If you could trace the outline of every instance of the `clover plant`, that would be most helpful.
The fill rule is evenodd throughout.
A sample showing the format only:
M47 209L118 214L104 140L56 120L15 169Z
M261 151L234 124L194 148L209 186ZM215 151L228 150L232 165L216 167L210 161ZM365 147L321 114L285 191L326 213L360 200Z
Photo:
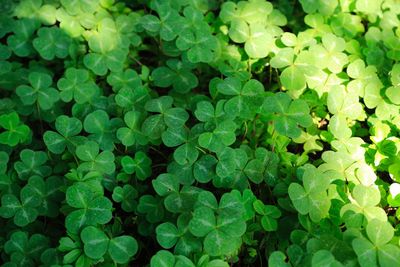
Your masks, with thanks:
M2 0L0 5L0 261L5 267L56 266L79 266L219 267L238 266L304 267L337 266L400 266L400 137L400 8L397 0L153 0L147 1L99 0Z

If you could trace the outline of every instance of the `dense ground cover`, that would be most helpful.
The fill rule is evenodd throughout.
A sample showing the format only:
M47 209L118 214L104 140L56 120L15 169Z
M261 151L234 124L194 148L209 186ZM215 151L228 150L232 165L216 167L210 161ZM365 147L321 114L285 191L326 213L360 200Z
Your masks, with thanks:
M396 0L256 0L242 1L186 0L121 1L107 0L0 0L0 260L4 266L141 266L164 267L293 266L400 266L400 254L398 225L400 200L400 113L400 2Z

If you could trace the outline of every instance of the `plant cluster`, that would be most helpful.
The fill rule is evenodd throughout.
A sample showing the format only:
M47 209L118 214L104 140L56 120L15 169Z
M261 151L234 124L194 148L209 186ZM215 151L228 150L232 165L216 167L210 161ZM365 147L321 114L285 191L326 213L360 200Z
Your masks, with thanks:
M0 260L4 267L54 266L105 266L196 267L262 266L282 267L320 266L400 266L400 234L399 230L400 206L400 8L398 0L250 0L246 1L190 0L19 0L0 0Z

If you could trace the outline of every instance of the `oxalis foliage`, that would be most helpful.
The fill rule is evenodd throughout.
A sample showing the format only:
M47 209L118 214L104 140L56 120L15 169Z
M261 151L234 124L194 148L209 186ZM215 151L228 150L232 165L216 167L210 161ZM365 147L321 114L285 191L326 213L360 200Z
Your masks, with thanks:
M0 226L0 261L5 267L54 266L139 266L162 267L297 266L311 267L332 266L400 266L400 252L398 227L400 199L400 62L400 3L396 0L278 0L274 1L160 0L145 1L83 0L1 0L0 5Z

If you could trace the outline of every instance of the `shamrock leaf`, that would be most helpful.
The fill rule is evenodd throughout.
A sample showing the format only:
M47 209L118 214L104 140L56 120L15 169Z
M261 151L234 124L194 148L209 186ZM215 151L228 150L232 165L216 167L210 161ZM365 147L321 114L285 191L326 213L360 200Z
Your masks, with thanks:
M164 217L165 212L164 207L162 201L159 197L155 197L151 195L144 195L140 197L138 207L137 205L137 210L139 214L145 214L146 220L151 223L156 223L162 221Z
M109 244L108 253L109 253L111 258L116 262L120 264L124 264L128 262L130 258L134 256L138 250L138 244L136 240L132 237L130 236L119 236L111 239Z
M15 112L13 112L8 114L4 114L0 116L0 126L6 131L0 132L0 143L5 144L11 146L15 146L19 143L23 143L29 139L31 133L30 128L26 125L21 123L18 114Z
M129 87L122 87L118 92L115 97L115 101L117 105L123 108L128 108L130 109L135 106L140 106L138 107L142 108L145 102L149 100L149 90L147 87L143 86L138 86L133 88Z
M357 184L353 189L352 194L354 201L345 205L341 208L340 213L346 223L350 226L358 227L365 224L368 221L375 219L383 221L386 221L386 217L385 212L382 208L376 206L380 203L380 193L378 189L372 186L366 186L361 184Z
M270 205L264 205L264 204L261 200L257 200L253 202L254 211L255 210L258 214L262 215L261 220L261 224L265 231L276 231L278 227L278 224L277 219L281 216L281 212L276 206Z
M261 104L260 100L264 91L264 88L262 84L256 80L252 79L248 81L242 86L241 82L238 78L234 77L228 77L222 82L217 85L217 89L221 94L232 96L225 104L224 108L226 113L231 114L237 114L241 118L250 118L255 112Z
M152 182L153 187L157 194L164 197L164 204L167 210L174 213L179 213L183 212L192 208L197 198L200 189L190 186L184 186L180 189L180 183L179 179L176 175L168 173L162 173L155 179Z
M29 149L25 149L20 152L20 157L21 161L17 161L14 165L14 167L17 172L20 179L25 180L32 175L38 175L44 177L48 176L51 172L51 167L42 164L47 162L48 158L45 152L41 151L33 151Z
M277 14L273 10L272 6L269 2L261 1L251 1L238 5L229 2L222 6L220 16L224 23L230 23L229 32L229 36L234 42L241 43L245 43L244 49L250 58L262 58L267 56L272 51L273 47L275 31L280 31L280 29L268 24L274 21L273 18Z
M49 247L50 243L49 238L44 236L40 234L34 234L29 237L27 232L15 231L11 235L8 241L4 245L4 252L9 255L12 261L11 266L17 266L17 264L28 264L29 266L33 266L35 262L39 261L41 254Z
M198 79L191 71L195 66L186 61L180 61L173 59L171 59L166 62L167 67L163 66L155 69L151 75L153 79L156 86L164 88L170 87L172 84L174 91L180 93L186 93L198 86Z
M20 195L20 200L15 195L11 194L7 194L3 195L1 199L0 216L4 218L13 218L15 225L22 227L27 225L31 223L36 219L39 214L36 208L40 205L41 201L37 196L32 196L30 190L26 187L21 190Z
M309 51L303 51L296 55L293 48L288 47L279 50L275 57L271 58L271 66L277 68L284 68L280 75L280 80L284 88L295 91L304 89L306 85L306 76L312 76L316 73L317 69L315 66L315 60L312 55Z
M123 88L134 88L138 87L142 85L141 80L139 76L135 70L131 69L126 69L125 71L121 72L111 72L107 77L107 82L113 87L113 91L117 92Z
M26 18L16 20L13 24L12 30L15 34L8 36L7 40L7 44L16 55L22 57L26 57L33 54L34 50L31 42L31 38L34 33L40 26L40 22L37 20Z
M215 129L211 132L207 132L200 134L198 141L199 145L212 151L216 152L220 151L225 147L230 145L234 143L236 139L235 131L237 127L233 121L229 120L226 120L219 123Z
M327 33L322 36L322 45L317 45L311 46L309 50L319 63L317 66L322 69L326 68L333 73L337 73L341 72L343 68L348 62L347 55L342 52L345 48L345 40L339 37L337 37L331 33Z
M218 161L217 160L214 156L207 154L201 157L194 163L193 168L193 174L196 180L201 183L207 183L215 178L216 174L215 171L215 167Z
M388 244L393 237L394 231L392 227L389 222L373 219L368 222L366 229L367 235L369 240L363 237L356 238L352 241L352 245L356 254L357 254L360 266L378 266L378 262L380 266L395 266L399 264L400 249L396 246L392 244Z
M128 111L124 116L124 121L127 127L122 127L117 130L116 134L117 138L121 141L123 145L127 146L131 146L137 143L141 145L146 145L147 143L147 139L144 135L140 130L140 123L142 115L140 112L136 111Z
M84 250L85 254L91 258L96 259L100 259L107 251L109 243L109 239L105 233L97 228L93 226L89 226L84 228L81 232L80 236L82 241L84 245Z
M89 69L95 74L99 76L103 76L107 74L108 70L115 72L121 72L123 69L128 53L127 49L120 48L112 50L102 53L89 53L84 56L83 61L84 65Z
M85 131L90 134L89 139L96 141L99 145L101 149L106 150L112 151L114 148L115 134L115 130L121 123L120 119L116 118L110 120L108 114L103 110L96 110L86 116L83 123Z
M57 85L60 91L60 96L61 100L65 102L70 102L73 98L77 103L82 104L90 101L94 95L98 92L99 89L97 85L90 79L88 70L83 69L77 69L71 67L66 70L63 78L58 80Z
M200 237L204 237L204 248L207 253L212 256L229 255L239 248L241 242L240 238L244 233L246 229L246 224L242 217L244 211L242 203L235 197L232 194L226 193L222 196L218 207L216 204L216 200L212 193L206 191L199 194L194 211L193 216L189 224L189 231L195 236Z
M168 127L166 131L162 133L162 139L165 145L169 147L180 146L175 149L173 156L176 162L181 165L185 165L187 164L191 165L197 160L199 152L196 147L196 136L191 133L188 129L183 127L175 128Z
M26 85L21 85L16 88L16 92L17 94L25 105L32 105L36 102L40 107L40 108L44 110L48 110L52 108L55 102L59 101L59 94L57 90L51 87L52 82L52 78L49 74L40 72L31 72L28 77L29 83L30 81L30 86Z
M322 266L344 266L338 261L337 261L330 251L326 250L319 250L313 255L312 260L312 265L313 267Z
M152 171L151 170L151 165L152 161L151 160L144 152L140 151L138 151L135 155L134 159L133 159L129 156L124 156L121 160L121 164L123 169L127 174L131 174L135 173L137 178L141 180L144 180L150 176Z
M82 183L77 183L72 186L68 187L66 194L66 198L67 204L75 209L74 211L70 212L67 216L65 220L65 225L68 231L72 233L79 233L79 231L84 226L100 224L105 224L112 219L112 202L107 198L101 195L93 193L89 186Z
M34 47L39 53L41 57L47 60L53 60L55 57L60 58L64 58L68 56L69 52L69 48L71 44L71 40L59 27L53 27L49 28L47 27L43 27L38 30L38 36L32 42Z
M301 131L297 126L307 127L312 124L312 119L309 113L310 113L309 108L306 102L300 99L292 100L287 94L283 93L276 93L275 95L267 97L264 101L262 108L262 113L270 113L274 114L273 119L276 131L281 134L292 138L296 138L300 136Z
M62 115L56 118L55 127L58 132L50 131L46 131L43 136L43 140L48 148L52 153L59 154L63 153L66 147L67 147L70 152L74 152L76 147L77 146L83 144L85 140L85 138L81 136L76 136L81 132L82 128L82 124L80 120L75 118L70 118L64 115Z
M328 109L330 113L337 115L343 115L343 116L354 120L359 118L362 114L363 110L361 105L358 100L358 96L357 92L353 91L346 91L343 86L333 86L328 95L327 104Z
M310 166L305 169L302 180L303 182L303 186L297 183L291 183L288 189L289 196L294 206L299 213L304 215L309 214L312 221L318 222L329 214L329 210L331 203L327 193L327 190L330 184L329 176L325 174L313 167Z
M25 193L32 197L40 200L40 205L36 209L39 215L50 217L56 217L59 213L59 202L63 198L63 194L61 190L64 184L60 178L56 176L51 176L45 180L40 176L34 175L29 178L28 183L23 189Z
M182 214L178 217L176 226L169 222L158 225L156 229L156 234L157 240L162 247L167 249L175 246L174 252L177 254L189 256L191 252L192 253L201 251L201 242L192 235L189 231L188 227L191 217L187 214Z
M132 212L136 209L137 203L135 199L138 197L138 193L136 189L132 186L128 184L127 184L122 187L118 186L114 188L112 196L112 199L116 202L121 202L121 206L124 211L128 212Z
M81 238L84 244L84 250L85 254L91 258L96 259L102 258L105 253L108 252L110 256L116 263L123 264L128 262L131 257L135 255L138 249L138 245L136 240L130 236L122 236L114 237L110 239L108 237L104 232L93 226L88 226L83 229L81 233Z
M189 118L189 114L185 110L181 108L171 108L173 100L170 96L163 96L156 99L152 99L148 101L145 105L145 109L150 112L155 112L161 114L151 115L145 120L142 125L142 131L145 135L150 137L152 139L156 139L160 138L166 127L170 127L175 128L183 126Z
M168 2L164 2L152 8L156 10L158 17L152 15L148 15L144 16L141 20L141 25L148 31L153 34L158 33L163 40L168 41L172 41L179 34L182 29L182 25L185 25L185 20L179 14L176 10L172 8Z
M99 154L99 146L96 142L92 141L88 141L83 144L76 147L76 156L84 162L79 165L78 171L97 171L101 173L110 174L114 173L115 170L114 155L111 151L104 151Z

